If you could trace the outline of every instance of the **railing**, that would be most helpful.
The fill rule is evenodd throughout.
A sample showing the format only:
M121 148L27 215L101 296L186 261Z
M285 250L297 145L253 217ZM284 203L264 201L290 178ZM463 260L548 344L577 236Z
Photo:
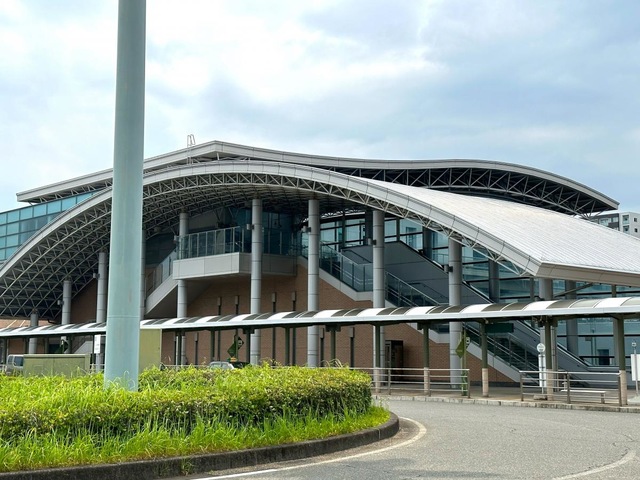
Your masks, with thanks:
M232 227L189 234L178 239L178 260L233 253L251 253L252 231L244 227ZM263 254L292 255L296 254L296 243L292 234L282 230L263 228Z
M429 396L435 394L458 395L470 398L469 377L469 369L442 369L420 368L358 368L357 370L366 372L371 376L373 393L394 394L417 394Z
M447 302L440 302L429 296L420 290L411 285L390 273L386 272L385 278L386 282L386 300L399 307L442 305Z
M154 290L168 278L171 276L173 262L177 257L177 252L174 250L159 264L155 268L155 269L146 276L145 283L146 296L150 295Z
M559 401L569 404L577 402L586 403L594 402L602 404L611 403L622 405L622 397L620 385L621 378L619 373L584 372L572 372L544 370L520 371L520 386L521 402L528 396L533 397L534 400Z
M330 246L322 244L320 250L320 267L331 275L358 292L371 291L373 287L373 264L359 264L352 261Z
M518 355L512 348L507 348L490 335L487 335L487 344L488 352L500 358L510 365L520 370L534 370L538 367L537 362L537 356L531 355L535 359L535 363L529 360L526 347L519 342L515 336L508 334L507 338L509 341L510 345L516 345L523 349L525 356ZM471 340L476 344L480 346L480 331L470 322L464 324L464 327L470 335Z

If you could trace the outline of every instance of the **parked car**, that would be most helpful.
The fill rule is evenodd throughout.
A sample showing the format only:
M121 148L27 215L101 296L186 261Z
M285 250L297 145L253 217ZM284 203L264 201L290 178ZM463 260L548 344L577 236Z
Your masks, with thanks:
M219 368L225 370L233 369L235 368L233 364L229 362L225 361L213 361L209 363L209 367L212 368Z
M8 375L21 375L23 370L24 360L23 355L16 355L10 354L12 355L8 355L5 367L5 373Z

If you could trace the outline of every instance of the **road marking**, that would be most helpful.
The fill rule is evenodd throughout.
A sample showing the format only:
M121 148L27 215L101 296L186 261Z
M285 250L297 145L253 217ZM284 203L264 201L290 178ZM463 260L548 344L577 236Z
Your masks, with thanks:
M575 474L559 477L554 478L553 480L567 480L576 478L583 477L602 472L611 469L616 468L632 460L635 456L635 451L631 450L623 457L619 460L611 464L600 467Z
M251 472L234 474L219 476L211 477L207 477L201 478L196 480L222 479L237 478L262 474L275 472L278 469L269 469L265 470Z
M215 480L233 478L239 478L247 476L252 476L260 474L287 471L312 466L347 461L368 455L377 454L398 448L404 447L421 439L427 432L426 427L420 423L414 420L405 418L400 419L413 423L418 429L418 433L412 438L400 443L372 451L365 452L348 456L321 461L298 465L273 469L228 475L205 477L200 477L194 480Z

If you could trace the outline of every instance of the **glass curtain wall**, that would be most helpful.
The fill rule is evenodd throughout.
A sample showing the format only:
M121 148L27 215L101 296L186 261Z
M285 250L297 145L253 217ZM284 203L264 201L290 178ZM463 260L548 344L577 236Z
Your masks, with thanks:
M86 193L78 195L0 213L0 264L6 260L22 245L32 236L62 213L90 197L94 193Z

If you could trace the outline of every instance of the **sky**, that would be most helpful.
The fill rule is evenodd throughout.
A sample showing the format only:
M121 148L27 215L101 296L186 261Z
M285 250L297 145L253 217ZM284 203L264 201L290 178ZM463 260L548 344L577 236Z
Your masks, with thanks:
M640 211L640 94L640 3L636 0L421 0L179 0L147 0L145 131L145 158L185 148L189 134L200 144L214 140L309 154L382 159L482 159L530 166L571 178L618 201L622 210ZM117 2L113 0L0 0L0 212L19 207L17 193L112 167L117 33Z

